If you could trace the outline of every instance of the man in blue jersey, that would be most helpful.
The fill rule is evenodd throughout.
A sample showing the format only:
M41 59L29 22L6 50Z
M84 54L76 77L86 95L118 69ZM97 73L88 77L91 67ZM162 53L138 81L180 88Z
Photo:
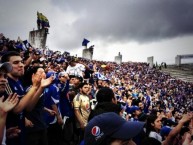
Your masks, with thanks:
M46 113L45 116L46 122L48 126L48 145L60 145L62 142L62 128L63 122L62 117L60 111L59 104L60 106L60 97L59 90L57 86L55 80L56 82L56 76L55 72L51 71L49 71L46 75L47 78L51 77L49 76L54 76L55 79L54 80L51 85L46 88L44 93L45 97L45 107L56 112L55 116L50 116L50 114Z
M26 132L26 145L48 145L47 132L47 127L46 123L44 119L44 112L45 112L44 108L44 104L45 96L43 92L39 99L37 103L34 108L30 112L26 112L25 120ZM31 74L28 75L29 78L31 78L33 74L41 76L42 78L46 78L46 76L45 72L43 68L36 66L38 67L33 67L30 71ZM27 90L29 90L31 87L31 83L30 85Z
M58 78L59 82L57 84L58 89L59 87L60 99L60 108L62 117L66 116L70 117L71 116L69 105L71 106L70 101L67 95L67 94L69 90L69 78L68 74L64 71L62 73L61 71L58 75ZM73 112L73 108L71 111Z
M12 70L12 67L10 63L2 63L4 64L0 64L0 144L5 145L6 138L5 133L6 135L6 130L5 125L8 112L16 106L18 102L18 98L16 92L15 94L11 94L5 101L4 97L5 99L5 92L9 90L6 90L6 86L8 82L7 79L6 74Z
M59 83L58 81L57 85L59 89L60 97L60 107L61 113L64 123L62 127L62 135L63 141L67 144L69 144L73 142L73 138L74 130L73 126L74 116L74 112L73 107L68 94L69 90L69 78L68 74L64 71L62 73L61 71L58 75Z
M12 65L13 68L12 71L7 74L8 76L8 84L7 89L8 89L12 91L8 93L17 93L19 96L19 102L15 107L8 115L6 125L7 128L18 126L21 131L21 133L17 137L9 139L7 139L7 145L24 145L25 143L25 122L24 118L25 110L29 111L32 110L35 105L39 99L39 97L42 93L44 89L44 87L51 83L51 82L53 78L50 78L46 80L42 80L42 78L41 77L37 75L33 75L32 78L28 78L33 80L32 81L32 86L28 92L26 93L20 81L20 79L24 74L24 66L23 61L19 53L14 51L9 51L1 57L1 63L8 62Z

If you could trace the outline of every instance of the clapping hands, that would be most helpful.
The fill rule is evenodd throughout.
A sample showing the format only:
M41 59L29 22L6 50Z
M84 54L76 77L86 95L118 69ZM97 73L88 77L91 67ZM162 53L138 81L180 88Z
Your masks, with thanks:
M3 95L0 99L0 108L1 112L6 113L8 112L16 106L18 102L19 101L18 96L15 92L14 94L10 94L6 100L4 102L3 99L4 101L4 97Z
M32 76L32 80L33 86L38 88L41 87L43 88L46 87L51 84L54 79L54 76L50 76L50 77L46 79L41 77L40 75L34 74Z

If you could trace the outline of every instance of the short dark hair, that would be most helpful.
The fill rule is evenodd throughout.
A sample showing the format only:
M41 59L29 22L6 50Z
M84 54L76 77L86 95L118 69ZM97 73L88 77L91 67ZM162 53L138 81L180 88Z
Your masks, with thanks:
M35 74L39 68L43 68L39 66L34 66L36 67L30 68L25 72L25 73L23 77L23 81L22 79L23 83L23 85L26 87L30 86L31 84L32 86L32 80L31 79L33 74Z
M79 84L79 88L81 88L85 85L89 85L87 84L89 83L83 82Z
M10 57L15 56L20 56L20 54L18 52L14 51L10 51L6 53L1 57L1 62L4 63L5 62L9 62L10 58Z
M33 60L31 63L32 65L36 63L40 63L40 61L38 60Z
M74 76L74 78L76 78L81 82L83 82L83 77L79 75L78 76Z
M104 102L112 102L112 98L113 100L115 98L113 90L108 87L104 87L100 89L99 90L96 95L96 98L99 103Z
M122 109L121 110L121 105L112 103L113 102L101 102L103 103L98 103L93 111L92 109L91 112L89 116L88 121L90 121L93 117L103 113L110 112L114 112L119 115L119 113L120 113Z
M146 126L146 133L148 137L150 135L148 134L152 131L155 131L154 126L153 128L152 123L154 123L154 121L159 117L155 114L152 114L147 117Z
M32 74L33 74L37 73L37 72L39 68L44 68L40 66L36 66L32 68L31 68L30 72L33 73L30 75L32 76Z

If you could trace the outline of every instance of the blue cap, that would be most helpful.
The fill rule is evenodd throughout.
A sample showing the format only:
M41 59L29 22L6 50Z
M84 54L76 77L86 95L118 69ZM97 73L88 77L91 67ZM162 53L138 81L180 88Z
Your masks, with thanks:
M109 113L104 113L96 116L92 119L90 121L87 125L85 129L85 134L84 139L85 141L85 145L100 145L106 139L112 138L124 140L128 140L136 136L143 130L144 122L135 122L127 121L120 117L120 116L113 112L107 112Z
M137 106L131 106L130 111L129 109L131 115L133 113L137 110L139 110L141 109Z
M171 128L167 126L163 126L160 131L161 136L168 136L168 135L172 129Z
M56 78L56 73L53 71L49 71L48 73L47 71L46 78L49 78L50 76L54 76L54 80L53 78L54 81Z
M58 76L59 77L60 77L64 76L68 74L66 71L63 71L59 73Z

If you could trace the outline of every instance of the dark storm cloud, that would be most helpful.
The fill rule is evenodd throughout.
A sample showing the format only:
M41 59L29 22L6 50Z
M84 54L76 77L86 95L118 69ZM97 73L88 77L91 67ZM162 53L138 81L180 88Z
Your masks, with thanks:
M47 10L49 10L45 1L40 1L22 0L15 1L9 0L1 0L0 3L0 32L3 32L5 36L9 37L11 39L17 39L18 36L21 36L22 39L28 39L29 31L32 31L34 27L35 29L36 27L36 20L37 16L36 15L37 11L42 9L43 6L47 7ZM47 11L42 11L45 12Z
M105 0L89 1L82 1L76 2L72 1L64 3L66 10L72 11L77 14L81 13L85 15L81 17L73 24L73 28L77 33L80 37L85 35L90 37L92 39L102 39L109 42L114 42L118 41L122 42L135 41L142 43L156 41L193 34L193 1L187 0L149 0Z
M58 48L64 48L69 50L76 49L81 47L81 42L85 37L91 41L95 41L100 42L104 46L115 42L124 43L131 41L135 41L139 43L147 43L156 41L167 40L167 39L185 36L193 34L193 1L189 0L83 0L79 1L75 0L43 0L39 1L21 0L16 1L6 0L0 0L0 31L12 39L16 39L18 35L25 40L28 36L28 32L35 28L36 30L36 12L39 11L46 15L50 22L51 27L47 42L57 49ZM71 21L71 15L73 20L70 23L67 21Z

